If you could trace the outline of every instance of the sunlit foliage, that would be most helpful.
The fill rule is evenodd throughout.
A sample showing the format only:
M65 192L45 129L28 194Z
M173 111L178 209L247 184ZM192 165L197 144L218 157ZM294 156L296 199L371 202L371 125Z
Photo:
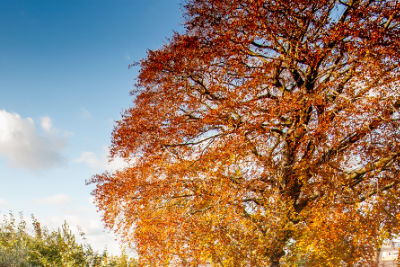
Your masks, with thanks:
M22 216L17 220L13 214L9 214L9 216L4 216L0 226L0 267L52 267L56 266L65 267L75 267L79 266L92 267L132 267L137 266L135 260L130 258L124 253L119 256L108 255L107 250L100 253L94 251L90 245L86 243L79 243L66 222L61 227L56 230L51 231L41 225L39 221L34 217L32 217L32 227L28 227L26 221ZM81 233L81 237L84 237L84 233Z

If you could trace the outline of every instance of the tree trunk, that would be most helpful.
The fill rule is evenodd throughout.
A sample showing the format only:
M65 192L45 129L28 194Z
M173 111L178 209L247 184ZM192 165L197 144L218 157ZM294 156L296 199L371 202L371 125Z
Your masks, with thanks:
M279 267L280 265L279 260L275 260L271 262L270 267Z
M273 254L270 258L270 267L279 267L280 265L280 260L285 254L285 253L283 249L279 249L277 253Z

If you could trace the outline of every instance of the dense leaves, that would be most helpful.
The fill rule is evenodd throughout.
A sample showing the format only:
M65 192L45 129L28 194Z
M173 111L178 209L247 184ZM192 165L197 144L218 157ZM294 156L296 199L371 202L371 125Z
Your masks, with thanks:
M147 58L142 61L133 106L124 113L113 133L112 156L123 156L130 166L120 171L95 176L92 181L97 186L94 192L98 206L108 227L115 229L127 243L136 247L142 264L194 265L207 263L218 266L264 266L291 265L300 262L308 266L372 265L376 259L376 252L383 239L399 233L400 205L400 124L400 72L399 68L400 28L400 3L394 0L378 1L369 0L317 1L302 0L284 1L262 0L187 0L186 5L186 32L174 36L167 45L156 51L149 51Z
M0 267L50 267L57 266L74 267L78 266L91 267L132 267L137 265L135 260L130 258L124 253L120 256L116 256L108 255L106 251L99 253L93 250L91 246L85 243L81 244L79 243L67 224L65 222L58 230L50 231L41 225L39 221L33 217L31 230L27 225L25 219L21 216L18 221L12 213L8 216L4 216L0 226ZM80 234L84 237L83 233Z

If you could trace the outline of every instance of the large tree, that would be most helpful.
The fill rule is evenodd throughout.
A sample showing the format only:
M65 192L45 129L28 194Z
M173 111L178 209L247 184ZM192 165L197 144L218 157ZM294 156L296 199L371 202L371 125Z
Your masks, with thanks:
M288 1L258 0L186 0L186 29L184 33L174 35L167 45L156 51L149 51L146 59L142 60L137 85L132 93L135 98L134 105L124 113L114 130L111 149L113 157L124 157L130 166L114 173L105 173L94 177L96 202L106 224L120 234L123 240L136 247L142 265L194 265L207 263L218 266L275 266L301 263L308 266L373 265L378 248L384 238L400 233L400 68L400 2L396 0L375 1L371 0L294 0Z

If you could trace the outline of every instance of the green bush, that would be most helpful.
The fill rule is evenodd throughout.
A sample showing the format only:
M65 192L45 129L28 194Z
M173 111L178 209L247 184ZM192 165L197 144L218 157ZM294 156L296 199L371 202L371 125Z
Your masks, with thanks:
M41 226L40 222L32 215L33 232L28 230L27 223L21 214L18 221L11 212L8 216L4 216L3 220L0 224L0 267L31 267L35 266L46 267L60 266L71 267L79 266L92 267L103 266L126 267L137 266L136 261L128 256L123 252L120 256L109 256L106 250L101 253L94 251L90 245L86 243L81 244L77 242L75 236L66 222L56 230L51 231L46 228Z

